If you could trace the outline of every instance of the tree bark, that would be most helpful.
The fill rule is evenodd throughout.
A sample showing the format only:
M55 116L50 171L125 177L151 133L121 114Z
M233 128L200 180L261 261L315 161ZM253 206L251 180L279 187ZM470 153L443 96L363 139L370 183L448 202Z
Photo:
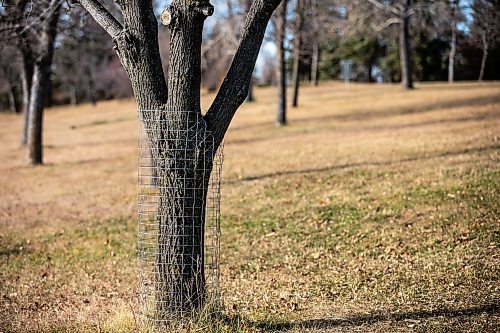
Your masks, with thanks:
M286 36L286 20L287 6L288 0L284 0L280 6L276 29L277 39L277 45L278 49L277 54L277 72L279 96L279 100L277 118L277 124L281 126L286 125L287 121L287 81L286 74L285 51L285 46L284 44Z
M478 80L479 82L483 81L484 77L485 70L486 66L487 58L488 58L489 46L486 35L486 32L484 32L482 37L483 47L483 55L482 57L480 71Z
M452 14L451 31L451 37L450 48L448 68L448 82L453 84L454 80L454 72L456 52L457 40L457 20L456 18L457 14L458 0L452 0L451 9Z
M42 140L43 120L43 113L45 105L45 100L47 89L47 85L50 84L50 74L54 51L54 46L61 4L56 4L53 11L49 15L43 27L40 44L40 52L35 62L32 83L31 87L28 117L29 122L28 129L28 164L35 165L43 164L43 144Z
M401 80L401 82L404 88L409 89L414 89L413 78L413 73L411 51L409 31L409 11L411 7L411 0L404 0L404 6L401 19L400 17L399 43L400 51Z

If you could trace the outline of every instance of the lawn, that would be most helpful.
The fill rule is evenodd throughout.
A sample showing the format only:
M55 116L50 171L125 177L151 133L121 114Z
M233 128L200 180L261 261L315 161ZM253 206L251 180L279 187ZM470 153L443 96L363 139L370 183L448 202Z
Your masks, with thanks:
M256 89L256 103L245 104L238 112L226 138L222 191L221 282L224 300L224 314L211 323L201 322L190 329L199 332L499 332L500 324L500 84L422 84L409 93L394 85L352 85L348 92L341 83L329 82L316 88L303 86L300 108L289 110L289 126L275 127L276 91L272 88ZM136 206L137 120L134 101L126 100L71 107L56 107L45 112L45 166L34 168L25 165L25 150L19 146L21 116L0 113L0 332L138 332L137 318ZM202 95L205 109L214 95Z

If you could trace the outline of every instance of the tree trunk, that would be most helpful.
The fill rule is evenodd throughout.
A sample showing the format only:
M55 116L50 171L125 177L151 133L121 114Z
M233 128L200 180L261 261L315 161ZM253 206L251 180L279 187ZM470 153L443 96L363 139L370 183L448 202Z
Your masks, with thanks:
M21 138L21 145L26 145L28 139L29 115L29 107L31 90L33 75L33 61L31 55L26 52L22 52L21 80L22 94L22 104L23 122L23 126Z
M15 86L9 82L9 88L8 95L9 105L10 109L16 113L20 113L21 110L20 109L17 97Z
M311 84L315 86L319 86L319 77L318 73L319 61L319 46L317 41L313 41L312 59L311 62Z
M401 77L401 81L404 88L408 89L413 89L413 75L412 62L410 41L409 30L409 10L411 6L411 0L404 0L404 8L400 22L399 39L400 55Z
M452 5L451 11L452 11L451 35L450 51L449 55L448 74L448 82L453 84L454 80L454 70L456 53L457 35L457 19L456 21L457 12L456 12L458 4L458 0L454 0L451 5Z
M70 89L71 94L70 95L70 101L71 105L75 105L74 106L79 104L78 96L78 92L76 87L77 86L73 84Z
M255 100L253 88L254 86L253 77L250 81L249 85L248 92L246 100L248 102L254 102Z
M300 83L299 85L300 80L300 76L299 78L300 72L300 41L296 41L295 44L294 52L293 77L293 88L294 86L293 93L292 106L294 107L298 107L298 102ZM300 38L301 37L297 37L294 39L299 40Z
M319 30L318 17L317 0L311 0L311 5L314 34L314 37L312 41L313 45L312 46L311 69L310 77L311 79L311 84L314 86L318 86L319 82L319 78L318 71L320 54L319 43Z
M279 95L279 101L277 119L277 124L281 126L286 125L287 121L287 81L286 74L285 51L285 46L284 44L286 36L286 20L287 6L288 0L284 0L280 6L276 30L277 36L277 45L278 49L277 60L277 72Z
M159 181L160 199L158 206L158 270L156 278L156 292L157 316L164 317L171 313L190 314L201 307L205 301L204 247L205 205L213 160L210 149L210 138L206 128L206 123L200 115L201 55L202 32L205 18L213 13L213 7L207 2L200 2L194 7L181 2L175 2L169 7L170 49L171 54L169 67L167 113L162 112L159 132L155 131L149 138L154 147L153 156Z
M59 3L47 19L43 28L40 44L40 53L35 62L33 77L31 88L29 108L28 143L28 162L32 165L38 165L43 163L42 133L43 129L43 113L45 105L45 100L47 89L47 85L50 84L50 76L54 50L54 44L57 31L57 26L59 19L60 6Z
M485 69L488 56L489 48L488 42L486 37L486 33L484 32L482 37L483 41L483 54L481 64L480 72L479 76L478 81L483 81L484 77Z
M158 244L156 262L158 267L155 279L156 295L156 317L166 319L173 313L189 315L204 305L205 298L204 245L205 211L208 186L213 164L213 140L206 131L202 119L192 119L192 112L170 111L164 123L169 125L162 128L161 135L150 135L149 140L156 148L152 150L159 190L159 200L157 208Z
M293 84L294 90L293 89L292 107L298 107L299 88L300 76L301 51L302 43L303 17L303 0L297 0L296 9L296 30L294 36L294 52L293 75Z

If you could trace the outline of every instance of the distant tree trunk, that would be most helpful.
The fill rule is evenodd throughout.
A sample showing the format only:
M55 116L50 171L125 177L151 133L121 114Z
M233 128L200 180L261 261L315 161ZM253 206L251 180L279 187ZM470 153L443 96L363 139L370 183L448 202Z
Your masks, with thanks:
M303 17L304 5L303 0L297 0L295 15L296 15L295 29L294 40L294 52L293 75L293 91L292 106L297 108L298 104L299 91L300 85L299 86L300 76L300 71L301 55L302 39L303 21Z
M412 62L410 41L409 28L409 10L411 7L411 0L404 0L404 9L400 20L399 43L400 53L401 79L402 85L407 89L414 89L413 80L413 75Z
M23 128L21 138L21 145L26 145L28 138L28 127L30 122L29 119L29 109L31 89L33 76L33 60L31 54L23 50L22 53L21 79L22 97Z
M456 18L457 14L456 10L458 5L458 0L454 0L451 5L452 5L451 11L452 11L451 35L450 51L449 55L448 74L448 82L453 84L454 80L454 70L456 53L457 35L457 22Z
M253 77L250 81L248 90L247 97L246 101L249 102L254 102L255 100L253 88L254 86L254 84Z
M279 9L278 16L276 31L277 35L277 49L278 47L277 56L277 72L279 96L279 101L277 119L277 124L282 126L287 124L287 82L286 73L285 52L285 48L284 44L286 36L286 20L287 6L288 0L284 0L281 4Z
M311 0L312 18L313 21L314 37L312 41L312 48L311 67L311 71L310 76L311 80L311 84L318 87L319 81L319 77L318 73L320 53L318 33L319 33L318 15L317 4L317 0Z
M300 36L295 38L296 39L294 49L294 54L293 75L293 91L292 106L294 107L298 107L298 103L300 83L300 48L301 42L296 40L300 40Z
M45 107L50 108L48 107L52 107L53 103L52 95L53 91L52 72L51 67L50 69L46 86L45 99Z
M9 87L8 94L9 105L10 109L16 113L20 113L21 112L18 101L16 89L14 85L9 83Z
M78 105L79 103L78 96L78 92L75 84L72 84L70 88L70 101L71 105Z
M28 141L28 162L32 165L38 165L43 163L42 133L43 129L43 113L45 105L45 97L47 90L47 86L50 82L51 67L53 58L55 38L57 33L57 27L59 19L60 5L59 3L47 19L43 27L40 44L40 53L35 61L30 97L29 110Z
M367 66L367 81L370 83L374 82L373 73L372 75L373 65L371 61Z
M487 39L486 32L483 32L482 36L482 40L483 48L482 47L483 54L481 64L480 72L479 76L478 81L483 81L484 77L486 64L488 56L489 49L489 45Z
M315 86L319 86L319 77L318 73L319 61L319 46L317 41L313 41L313 45L311 63L311 84Z

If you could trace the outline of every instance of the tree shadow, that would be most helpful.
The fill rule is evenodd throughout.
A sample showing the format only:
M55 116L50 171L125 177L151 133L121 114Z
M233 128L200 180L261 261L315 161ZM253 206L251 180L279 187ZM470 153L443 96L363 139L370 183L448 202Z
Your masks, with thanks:
M368 120L376 118L384 118L401 115L421 114L443 109L461 107L482 106L500 102L500 96L494 95L492 96L483 96L470 98L436 102L432 102L424 104L417 104L401 106L396 105L391 107L370 108L364 107L350 110L348 113L340 114L332 114L313 117L305 117L291 120L292 123L301 123L320 122L328 120L349 121L359 121ZM268 121L251 124L236 126L230 128L231 131L237 131L268 126L273 126Z
M295 137L298 135L315 135L322 132L347 133L360 132L368 132L394 130L411 129L428 126L450 124L457 124L469 122L485 121L500 118L500 113L483 113L477 115L453 118L437 119L420 122L416 122L399 124L372 125L357 127L342 127L338 128L317 126L314 131L295 132L277 135L250 138L246 138L227 141L227 145L241 145L264 141L284 139L290 137Z
M233 180L223 181L223 184L234 184L244 182L259 180L281 176L288 175L317 173L358 167L359 168L364 167L385 166L402 163L429 160L439 158L457 156L467 154L500 150L500 145L492 145L490 146L469 148L453 151L447 151L423 155L401 159L376 162L370 162L348 163L324 167L304 169L294 170L278 171L261 175L249 176Z
M373 324L384 321L396 321L423 320L435 317L440 317L451 318L473 316L481 314L498 314L500 311L500 303L493 303L489 304L484 304L462 309L447 308L432 310L423 310L398 313L391 313L377 312L369 314L359 314L343 318L330 318L316 319L292 322L279 322L275 323L263 322L255 322L251 325L262 330L274 332L291 330L292 329L325 329L337 327L344 327L349 326L353 327Z

